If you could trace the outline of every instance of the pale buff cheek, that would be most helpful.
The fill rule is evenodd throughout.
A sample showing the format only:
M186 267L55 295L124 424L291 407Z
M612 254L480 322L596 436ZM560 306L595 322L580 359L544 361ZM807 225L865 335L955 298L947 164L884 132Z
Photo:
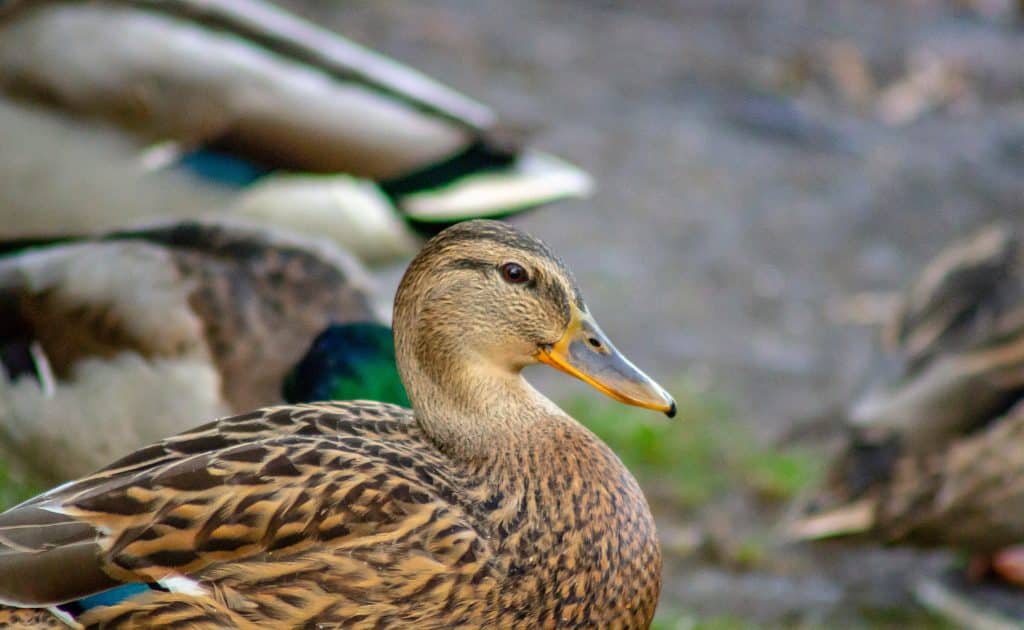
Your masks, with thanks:
M524 326L524 332L527 337L536 343L549 343L561 337L569 325L569 314L560 312L555 305L549 302L541 302L534 305L535 312L544 312L544 317L530 319Z

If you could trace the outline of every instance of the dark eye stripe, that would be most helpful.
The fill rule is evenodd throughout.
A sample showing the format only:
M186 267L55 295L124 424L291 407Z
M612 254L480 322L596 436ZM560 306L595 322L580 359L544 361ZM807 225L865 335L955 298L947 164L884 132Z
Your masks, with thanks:
M491 221L467 221L447 229L430 241L433 247L440 248L468 241L483 243L491 242L496 245L518 249L527 254L539 256L548 260L558 267L568 280L571 287L571 299L581 310L585 310L584 302L571 272L558 257L553 254L543 243L503 223Z
M549 282L542 285L542 289L547 299L556 304L567 324L571 316L571 311L568 296L560 283L556 282Z
M461 269L483 271L488 271L493 269L493 263L477 259L464 258L451 261L446 264L444 268L455 269Z

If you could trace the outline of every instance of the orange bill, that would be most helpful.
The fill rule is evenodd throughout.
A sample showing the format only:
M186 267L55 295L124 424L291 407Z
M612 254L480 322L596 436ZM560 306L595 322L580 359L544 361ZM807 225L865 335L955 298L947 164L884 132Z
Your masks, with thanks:
M573 306L572 320L566 332L560 340L553 344L542 347L537 356L538 360L582 380L607 395L624 403L660 411L673 418L676 412L675 402L668 392L636 367L615 348L591 316Z

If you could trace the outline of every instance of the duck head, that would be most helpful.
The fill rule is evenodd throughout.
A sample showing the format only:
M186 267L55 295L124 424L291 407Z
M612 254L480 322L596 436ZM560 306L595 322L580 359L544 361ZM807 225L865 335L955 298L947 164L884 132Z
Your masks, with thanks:
M409 266L396 295L394 325L398 366L420 424L449 423L452 417L528 416L548 402L525 382L520 373L524 367L542 362L580 379L619 401L675 415L675 402L664 389L625 358L601 330L584 301L572 273L542 242L504 223L478 220L457 224L433 237Z

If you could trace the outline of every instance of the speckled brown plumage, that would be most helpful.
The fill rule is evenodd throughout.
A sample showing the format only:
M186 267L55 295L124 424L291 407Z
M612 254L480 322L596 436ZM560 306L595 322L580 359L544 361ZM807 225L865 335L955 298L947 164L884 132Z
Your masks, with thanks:
M852 422L873 441L898 435L901 448L917 455L943 447L952 439L978 428L1010 407L1021 392L1019 372L1024 363L1024 234L1019 227L997 223L955 242L939 253L922 271L902 296L899 307L883 329L882 342L889 369L880 371L885 378L852 406Z
M68 626L49 611L44 609L22 609L0 608L0 626L9 630L40 630L53 629L66 630Z
M19 374L6 359L12 394L0 387L0 410L6 444L46 480L62 480L89 472L136 447L192 426L199 420L280 402L283 379L315 336L332 322L377 320L360 266L332 246L224 220L170 224L30 250L0 261L0 349L5 359L27 355L27 348L37 347L55 377L56 400L37 385L33 368ZM157 416L146 411L153 401L176 399L184 418L168 411ZM61 436L71 436L81 430L82 440L68 439L62 457L50 457ZM118 415L88 409L106 398L118 409ZM149 373L155 374L133 391L122 391L133 378ZM117 423L141 421L149 415L148 424L125 427ZM89 435L104 435L103 443L92 446ZM161 370L181 375L179 379L161 378ZM90 377L101 382L81 386Z
M1024 289L1024 253L1019 226L993 225L950 245L925 267L902 298L901 305L884 330L883 346L900 368L854 406L852 436L832 468L829 483L816 501L817 509L794 528L807 537L854 535L890 543L956 547L984 554L1024 542L1024 522L1019 517L1024 507L1024 414Z
M441 452L431 449L405 409L382 405L340 403L274 408L225 420L167 441L110 469L35 504L59 503L66 515L118 533L100 541L99 566L115 580L161 579L170 570L194 577L217 603L173 593L155 594L140 612L135 603L82 618L82 623L111 628L147 627L188 611L210 627L253 626L258 620L288 620L288 627L355 620L358 627L470 627L526 625L545 627L643 627L650 618L657 598L660 558L642 493L614 455L581 426L554 417L529 443L495 453L495 458L459 470ZM34 583L37 577L22 571L2 581L5 594ZM6 543L35 549L31 541L3 534ZM83 528L74 539L89 541L97 532Z
M985 430L953 442L947 450L920 457L904 457L895 466L891 479L881 487L874 503L871 535L888 542L907 542L925 546L951 546L983 553L995 552L1003 548L1024 543L1024 521L1019 517L1024 511L1024 406L1018 406Z
M88 611L78 619L87 627L132 628L179 626L193 628L477 628L481 627L646 628L652 619L659 592L661 560L653 520L635 480L605 444L524 383L514 340L565 327L560 301L545 297L551 290L572 296L571 280L545 251L529 251L505 241L486 245L498 261L513 255L533 272L537 287L505 285L496 272L443 267L459 253L483 256L482 241L445 245L444 234L412 264L396 300L397 357L415 410L363 401L272 407L215 422L141 450L99 472L0 515L0 601L38 607L69 600L124 582L163 582L164 588ZM425 350L461 320L464 344L473 349L490 339L494 351L469 362ZM424 298L454 287L463 295L463 309L449 311L444 328L433 328L423 318ZM486 223L455 228L455 232L509 230ZM667 411L671 400L655 387L658 402L644 403ZM79 570L54 580L53 569L73 563ZM528 326L506 312L530 313ZM480 285L468 292L467 279ZM472 417L476 433L465 428Z

